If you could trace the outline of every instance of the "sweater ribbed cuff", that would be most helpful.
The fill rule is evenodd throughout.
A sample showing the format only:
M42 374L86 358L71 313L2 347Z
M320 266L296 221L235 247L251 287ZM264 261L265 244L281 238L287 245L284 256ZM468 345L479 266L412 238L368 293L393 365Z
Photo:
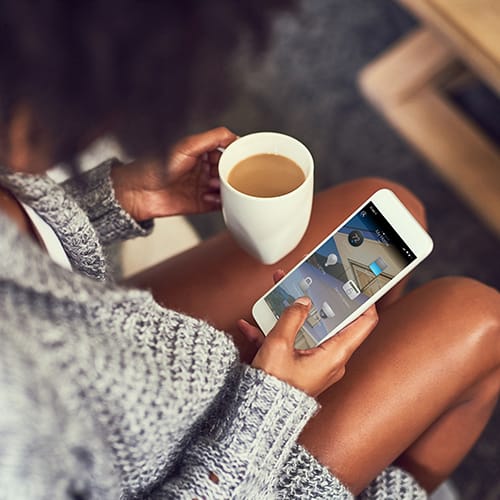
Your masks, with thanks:
M260 370L244 365L238 388L236 392L237 396L233 404L234 410L233 417L229 428L219 430L217 439L225 445L239 449L246 454L250 451L257 454L258 450L268 448L268 452L261 455L258 460L261 465L278 460L286 443L295 440L305 424L317 410L319 406L315 399L296 388ZM262 442L267 443L268 447L261 447Z
M132 218L121 206L117 201L110 176L111 166L121 163L115 158L110 158L93 169L79 176L64 183L64 187L72 194L79 204L87 213L103 244L109 244L115 241L128 239L140 236L146 236L152 231L154 223L150 220L139 223Z
M228 404L225 425L216 429L210 437L201 438L185 458L190 474L199 478L196 482L200 490L190 488L190 493L197 494L210 491L214 498L250 498L255 491L272 490L276 487L268 479L277 477L276 471L282 467L295 443L299 434L307 422L318 409L318 404L314 399L303 392L259 370L249 367L243 367L235 398ZM187 478L179 478L179 487Z

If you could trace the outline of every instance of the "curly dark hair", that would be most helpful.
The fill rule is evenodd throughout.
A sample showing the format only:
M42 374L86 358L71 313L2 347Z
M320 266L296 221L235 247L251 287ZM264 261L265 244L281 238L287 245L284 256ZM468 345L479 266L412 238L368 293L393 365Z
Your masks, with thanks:
M182 133L191 113L200 113L226 104L231 86L226 61L230 61L241 40L248 40L255 50L264 48L269 37L272 17L275 12L293 6L294 0L43 0L0 0L0 124L7 125L19 103L28 104L36 123L30 135L33 142L48 137L59 159L71 159L87 137L106 130L114 135L127 151L134 155L163 153L167 141L172 141Z

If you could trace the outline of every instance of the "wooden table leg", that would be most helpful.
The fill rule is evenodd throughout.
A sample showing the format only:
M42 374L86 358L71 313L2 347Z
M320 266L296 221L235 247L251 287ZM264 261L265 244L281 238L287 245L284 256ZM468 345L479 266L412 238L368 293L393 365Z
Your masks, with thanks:
M472 122L447 99L443 91L446 76L460 62L455 54L426 28L421 28L407 36L363 69L359 76L359 85L365 97L378 109L400 134L422 154L449 185L453 186L461 196L494 231L500 235L500 150L484 134L479 127Z

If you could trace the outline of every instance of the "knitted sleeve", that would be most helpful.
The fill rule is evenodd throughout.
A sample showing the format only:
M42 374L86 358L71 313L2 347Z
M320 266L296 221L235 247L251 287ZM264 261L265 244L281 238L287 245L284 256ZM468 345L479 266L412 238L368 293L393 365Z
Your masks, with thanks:
M105 245L118 241L146 235L152 231L154 221L137 222L123 209L116 199L110 176L111 167L120 161L112 158L75 178L71 178L62 184L63 188L75 199L78 204L87 214L98 235L101 242Z
M248 367L244 367L232 399L227 405L226 416L215 425L211 433L199 436L186 452L176 473L155 490L152 497L156 499L171 498L242 498L265 498L274 491L280 472L292 449L300 432L317 408L316 402L304 393L261 371Z
M23 393L26 400L9 418L7 429L16 428L8 453L19 454L11 463L22 464L24 476L37 475L40 488L45 484L47 496L63 473L71 483L68 457L77 449L79 457L85 457L87 472L82 489L96 493L104 489L100 464L109 456L113 472L111 483L119 484L122 498L264 498L268 488L274 488L279 470L289 454L299 432L317 408L316 400L261 371L239 364L235 346L226 335L203 321L163 308L146 292L99 283L60 268L21 236L5 228L0 245L4 259L0 259L0 279L6 293L0 293L1 331L26 352L26 368L10 373L27 373L45 382L37 386L51 393L50 400L58 402L57 411L37 412L37 418L23 414L24 409L47 400L39 395L34 386ZM48 446L57 440L60 459L50 461L42 459ZM29 419L33 425L19 429L16 423ZM12 386L0 380L0 392ZM37 447L42 435L47 446ZM0 417L0 436L4 430ZM68 433L69 425L77 429ZM4 353L0 351L0 366Z

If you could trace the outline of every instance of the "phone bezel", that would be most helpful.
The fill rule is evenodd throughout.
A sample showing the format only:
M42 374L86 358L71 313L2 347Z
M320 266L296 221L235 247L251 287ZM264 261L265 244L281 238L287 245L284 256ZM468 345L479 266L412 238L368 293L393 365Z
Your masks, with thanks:
M358 207L319 243L301 260L291 269L287 275L294 271L368 203L372 201L381 214L399 235L415 255L416 259L403 269L389 282L383 288L379 290L326 336L322 341L323 342L337 333L351 322L358 317L406 276L432 252L433 242L429 235L399 199L391 190L384 188L376 192ZM254 319L265 335L270 332L277 320L264 299L267 295L279 285L278 282L257 300L252 309Z

